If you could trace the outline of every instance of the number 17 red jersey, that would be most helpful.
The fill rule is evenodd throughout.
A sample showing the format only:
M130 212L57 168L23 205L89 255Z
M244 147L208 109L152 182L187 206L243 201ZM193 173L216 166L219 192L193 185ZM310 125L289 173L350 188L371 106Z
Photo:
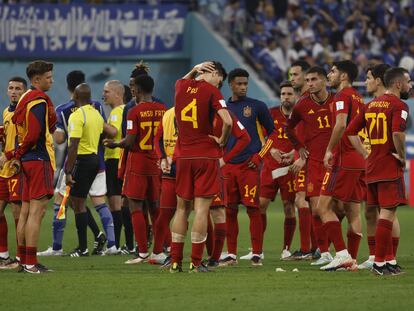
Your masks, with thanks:
M178 133L177 147L178 149L177 158L219 158L221 155L221 150L218 144L208 135L213 135L213 126L214 116L218 110L226 108L226 104L220 91L214 86L203 80L181 79L176 82L175 91L175 111Z

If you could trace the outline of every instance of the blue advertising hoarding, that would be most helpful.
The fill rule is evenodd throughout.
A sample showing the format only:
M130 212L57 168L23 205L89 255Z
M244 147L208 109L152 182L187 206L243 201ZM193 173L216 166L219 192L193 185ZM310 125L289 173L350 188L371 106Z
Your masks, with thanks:
M128 5L59 5L42 4L38 5L0 5L0 57L36 57L89 58L111 56L122 56L144 54L155 54L181 51L183 47L184 24L187 11L186 6L174 5L148 6Z

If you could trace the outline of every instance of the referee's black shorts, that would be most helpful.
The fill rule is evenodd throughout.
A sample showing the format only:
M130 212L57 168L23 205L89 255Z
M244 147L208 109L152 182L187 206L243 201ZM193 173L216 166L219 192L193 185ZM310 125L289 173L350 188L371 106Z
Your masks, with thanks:
M106 171L107 197L108 195L108 197L116 195L121 195L122 193L122 188L123 182L122 180L118 178L118 167L119 159L108 159L105 161Z
M99 171L99 157L95 154L89 154L87 155L77 155L75 166L72 175L75 182L71 189L70 194L72 197L87 198L90 189Z

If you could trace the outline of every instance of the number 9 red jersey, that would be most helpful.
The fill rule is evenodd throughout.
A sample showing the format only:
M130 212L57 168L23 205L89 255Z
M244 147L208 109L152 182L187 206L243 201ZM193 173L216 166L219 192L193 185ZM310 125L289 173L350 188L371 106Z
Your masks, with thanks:
M213 122L215 113L219 110L226 108L226 104L220 91L212 85L202 80L184 79L176 81L175 92L175 112L178 131L178 138L177 143L179 151L178 158L219 158L221 155L221 150L218 145L209 135L213 135Z

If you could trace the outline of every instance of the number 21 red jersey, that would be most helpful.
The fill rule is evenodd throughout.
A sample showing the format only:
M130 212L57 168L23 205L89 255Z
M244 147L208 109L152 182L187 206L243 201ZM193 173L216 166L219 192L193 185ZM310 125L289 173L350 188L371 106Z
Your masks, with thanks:
M226 104L220 91L214 86L203 80L181 79L176 82L175 91L175 112L178 131L178 135L177 146L179 150L177 156L179 158L219 158L221 155L221 150L219 146L209 135L213 135L213 123L215 114L218 110L226 108Z

